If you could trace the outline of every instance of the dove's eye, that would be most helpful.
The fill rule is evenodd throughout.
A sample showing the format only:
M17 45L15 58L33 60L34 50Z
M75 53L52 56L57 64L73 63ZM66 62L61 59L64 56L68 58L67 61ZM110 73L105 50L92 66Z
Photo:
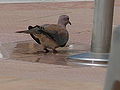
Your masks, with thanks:
M68 20L69 20L69 18L65 18Z
M68 21L70 19L68 18L64 18L65 21Z
M28 26L28 28L29 30L33 28L32 26Z

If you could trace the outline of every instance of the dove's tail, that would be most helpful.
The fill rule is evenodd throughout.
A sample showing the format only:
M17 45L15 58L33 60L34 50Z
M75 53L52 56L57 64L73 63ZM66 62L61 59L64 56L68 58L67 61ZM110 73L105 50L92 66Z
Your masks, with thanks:
M32 34L41 34L42 31L41 30L37 31L39 30L25 30L21 31L17 31L14 33L19 33ZM41 31L41 32L40 33L40 31Z
M26 31L17 31L14 33L24 33L28 34L32 33L28 30L24 30Z
M31 28L30 25L28 29L30 30L17 31L16 32L16 33L20 33L31 34L39 34L44 33L44 27L43 27L36 25L36 26Z

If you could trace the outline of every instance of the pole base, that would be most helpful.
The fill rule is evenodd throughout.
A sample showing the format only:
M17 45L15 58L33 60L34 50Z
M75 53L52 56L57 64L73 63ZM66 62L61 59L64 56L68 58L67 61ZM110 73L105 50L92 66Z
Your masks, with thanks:
M109 53L93 53L89 52L91 53L85 53L74 55L67 57L70 59L70 63L77 64L77 65L81 65L94 66L100 66L104 67L108 66L109 57Z

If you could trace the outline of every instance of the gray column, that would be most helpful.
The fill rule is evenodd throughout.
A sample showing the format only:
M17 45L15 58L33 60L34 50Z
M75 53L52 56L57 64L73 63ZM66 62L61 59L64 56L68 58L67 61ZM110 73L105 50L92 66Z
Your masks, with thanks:
M94 64L94 62L100 63L103 62L107 62L109 61L108 57L109 57L110 48L111 44L112 28L113 18L114 2L114 0L95 0L95 4L94 17L94 22L93 22L94 24L92 34L91 49L91 51L87 53L79 54L70 56L69 58L74 59L72 60L76 59L80 61L83 60L84 60L84 63L80 63L82 62L78 63L84 65L104 66L108 66L105 64ZM92 61L92 63L85 63L85 61Z
M110 49L111 37L112 33L112 29L113 15L114 4L114 0L96 0L95 3L95 9L94 14L95 12L94 17L94 24L92 34L91 48L91 52L98 53L109 53Z
M120 90L120 30L120 25L116 28L115 29L113 35L112 44L111 48L111 52L109 66L107 76L106 82L104 90ZM119 85L119 86L113 86L115 85ZM116 82L119 81L119 83ZM117 87L116 89L114 88Z

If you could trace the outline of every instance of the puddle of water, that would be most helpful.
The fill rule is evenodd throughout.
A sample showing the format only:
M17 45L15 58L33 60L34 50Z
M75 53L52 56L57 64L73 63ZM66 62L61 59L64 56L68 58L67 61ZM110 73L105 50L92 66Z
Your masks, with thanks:
M33 62L45 63L50 64L64 65L68 65L67 61L68 62L67 56L78 53L85 52L86 50L87 48L88 50L88 46L87 46L83 44L75 44L69 43L69 45L65 46L67 47L57 49L58 51L58 53L57 54L53 54L52 51L49 53L44 53L41 46L36 43L33 41L20 41L22 42L6 43L2 44L0 47L0 58L5 58L15 60L19 60Z

